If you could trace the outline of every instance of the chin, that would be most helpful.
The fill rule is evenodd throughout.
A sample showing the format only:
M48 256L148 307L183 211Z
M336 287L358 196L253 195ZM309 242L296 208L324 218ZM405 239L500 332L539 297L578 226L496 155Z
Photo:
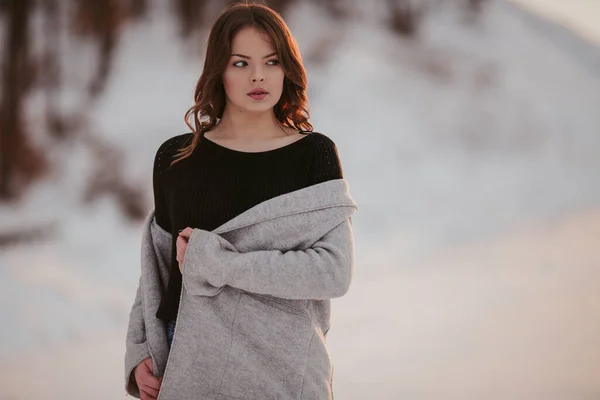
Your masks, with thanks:
M245 105L238 107L240 108L247 112L260 113L264 112L271 111L275 105L276 104L265 103L262 103L258 104L243 104Z

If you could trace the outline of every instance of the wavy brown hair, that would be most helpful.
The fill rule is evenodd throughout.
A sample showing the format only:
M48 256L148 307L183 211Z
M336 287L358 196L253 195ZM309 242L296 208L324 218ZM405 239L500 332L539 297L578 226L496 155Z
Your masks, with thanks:
M313 127L309 120L310 116L306 92L307 80L299 49L286 24L278 13L265 5L245 2L231 4L221 12L211 29L208 40L203 70L194 90L194 104L186 113L184 119L193 134L192 142L180 149L172 164L191 155L199 141L200 135L216 126L224 111L226 103L226 97L222 79L222 75L230 58L233 37L243 28L254 27L263 32L271 39L285 73L281 98L274 107L274 113L279 125L305 131L312 131Z

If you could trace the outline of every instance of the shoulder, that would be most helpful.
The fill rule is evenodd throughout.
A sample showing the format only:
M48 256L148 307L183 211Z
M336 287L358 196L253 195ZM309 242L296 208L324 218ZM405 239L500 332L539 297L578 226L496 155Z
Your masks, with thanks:
M163 142L158 149L157 154L162 153L174 153L180 148L185 145L189 144L193 137L193 133L189 132L171 137Z
M168 169L174 157L180 149L190 143L194 134L191 132L174 136L161 143L156 152L154 160L154 173L162 173Z
M312 156L310 162L311 163L310 168L313 172L313 178L315 179L315 183L318 183L332 179L339 179L343 178L342 166L339 156L337 147L334 141L328 136L320 132L313 132L308 135L313 136L311 141L313 145Z
M320 132L313 132L309 134L312 136L312 146L314 149L314 157L322 159L334 159L334 161L339 163L339 159L338 150L336 145L334 141L328 136Z
M312 141L315 145L316 148L332 149L336 149L335 143L330 137L323 133L315 131L311 132L302 132L308 135L312 136Z

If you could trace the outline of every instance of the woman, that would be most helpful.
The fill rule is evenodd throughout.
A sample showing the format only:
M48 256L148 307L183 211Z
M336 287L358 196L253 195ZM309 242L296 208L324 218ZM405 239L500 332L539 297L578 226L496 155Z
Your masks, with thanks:
M307 104L305 73L298 48L285 23L277 13L263 5L242 3L231 5L220 14L210 32L203 71L195 89L194 104L184 118L193 132L170 138L161 145L155 157L153 179L155 208L147 223L152 249L170 233L170 270L161 294L155 317L166 327L167 352L178 347L178 355L168 355L169 368L189 368L204 383L196 389L193 383L181 384L181 377L177 379L184 395L173 385L173 398L315 398L331 398L331 365L323 342L329 326L329 298L342 296L349 287L353 258L352 233L348 222L350 214L357 208L348 194L335 144L325 135L312 131ZM149 321L142 316L142 308L148 309L151 300L140 301L145 289L140 287L130 318L126 364L126 384L128 393L145 399L166 398L161 372L166 366L156 364L158 350L148 351L146 343ZM204 318L222 313L212 322L189 321L188 314L180 315L183 298L192 318ZM299 360L301 353L313 354L321 364ZM161 255L149 254L153 268L160 269ZM201 331L226 320L223 331ZM206 343L220 338L224 341L211 347ZM281 218L275 226L266 226L275 217ZM243 321L244 306L251 320ZM246 218L245 222L232 228L240 219ZM298 275L304 265L309 272ZM224 346L230 350L218 357ZM328 233L330 239L317 241ZM212 277L204 277L211 268ZM318 252L315 244L323 243ZM276 207L280 214L271 214Z

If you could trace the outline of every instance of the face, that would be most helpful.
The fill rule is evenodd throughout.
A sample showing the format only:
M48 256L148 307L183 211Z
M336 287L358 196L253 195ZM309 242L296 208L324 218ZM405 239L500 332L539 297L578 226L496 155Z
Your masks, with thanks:
M235 36L232 42L232 54L223 73L223 83L227 98L227 107L234 107L237 111L256 112L270 111L278 102L282 94L284 78L284 70L280 64L275 50L267 35L253 27L248 27L239 31ZM253 98L248 93L257 88L261 88L267 92L266 96Z

